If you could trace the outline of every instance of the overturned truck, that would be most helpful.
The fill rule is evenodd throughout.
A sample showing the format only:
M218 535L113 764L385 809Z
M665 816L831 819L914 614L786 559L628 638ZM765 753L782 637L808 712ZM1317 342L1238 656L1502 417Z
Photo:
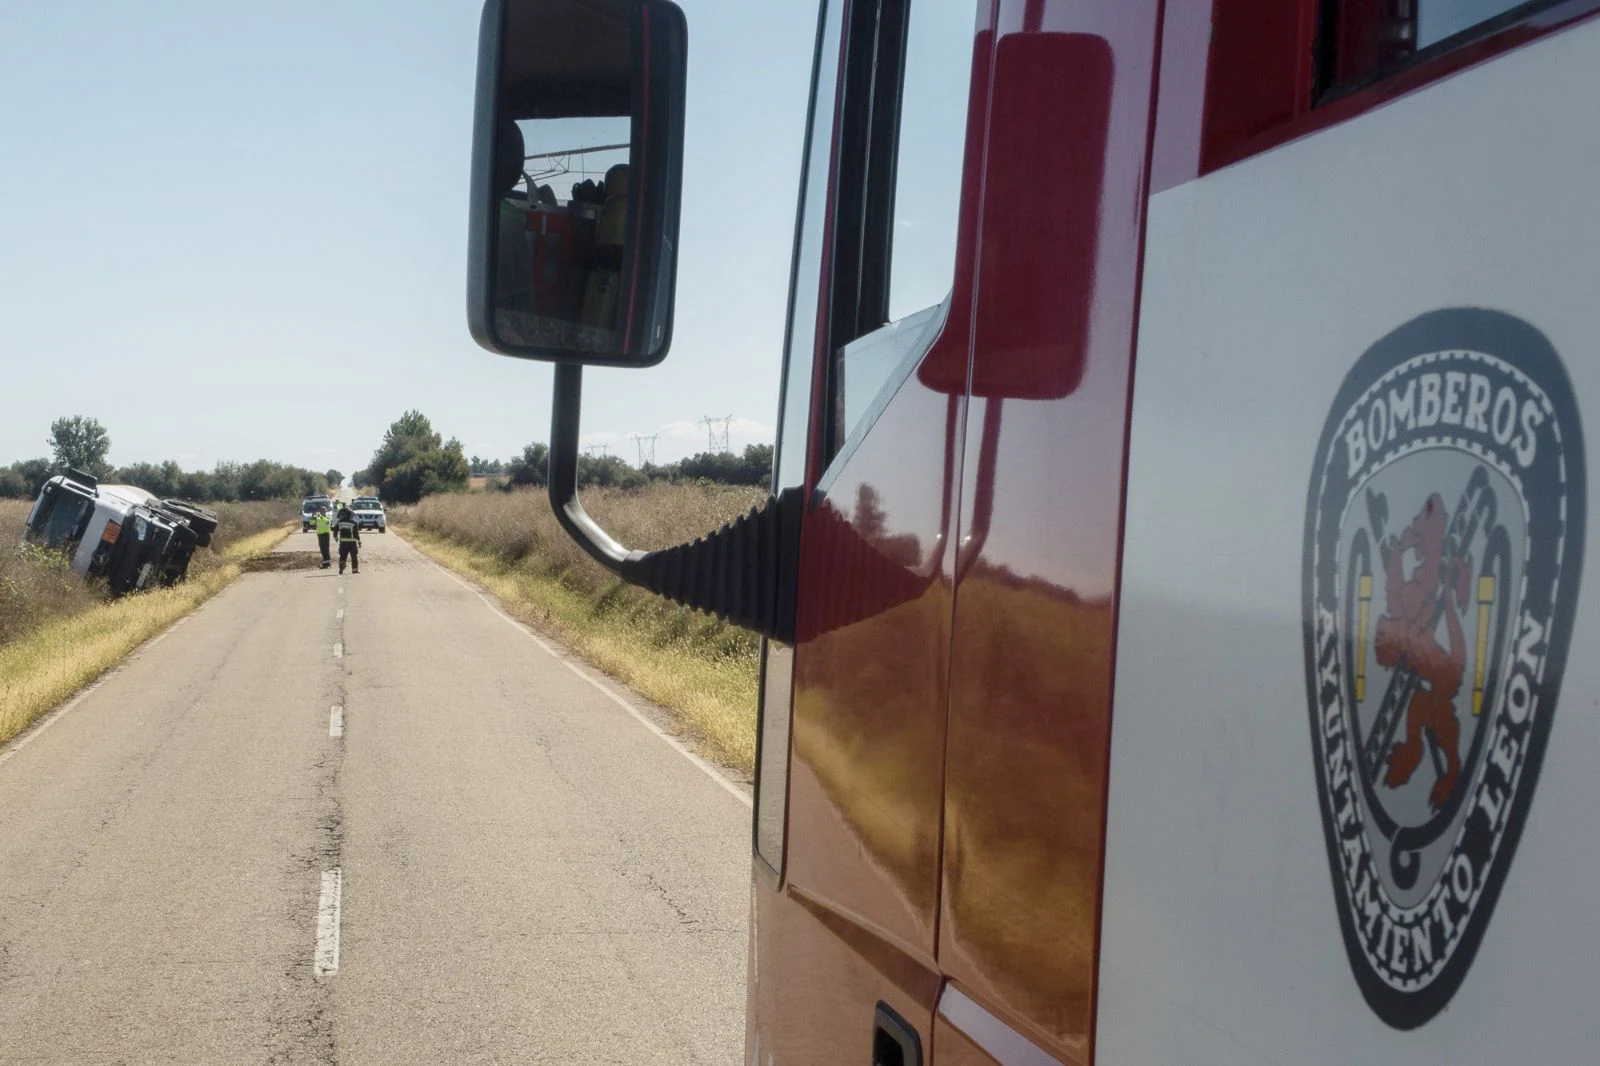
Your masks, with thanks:
M210 545L219 521L215 512L183 500L162 499L145 490L129 485L101 485L96 478L76 470L46 481L28 517L23 534L24 542L61 551L69 557L73 570L89 578L105 580L113 596L156 586L169 586L183 580L195 551Z

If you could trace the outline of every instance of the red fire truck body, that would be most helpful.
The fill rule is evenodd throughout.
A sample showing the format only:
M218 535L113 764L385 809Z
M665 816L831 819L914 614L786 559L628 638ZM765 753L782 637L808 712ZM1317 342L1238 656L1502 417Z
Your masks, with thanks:
M804 170L775 488L805 490L794 642L766 648L758 768L747 1051L749 1063L1251 1063L1592 1061L1600 931L1589 915L1600 667L1564 652L1593 638L1600 597L1580 595L1586 486L1579 410L1600 400L1593 277L1600 276L1600 227L1590 206L1600 80L1600 4L1146 0L981 0L954 79L967 86L947 300L920 316L883 316L872 262L885 181L902 197L929 174L883 166L873 147L923 121L909 75L879 80L885 54L963 5L905 4L824 0Z
M764 634L756 764L746 1057L751 1066L1085 1064L1591 1063L1600 1040L1592 911L1600 661L1585 655L1600 628L1600 594L1582 589L1589 487L1582 410L1600 405L1600 224L1591 187L1600 153L1600 0L822 0L799 199L772 500L698 541L650 552L626 549L584 512L577 489L582 368L655 365L670 346L686 92L687 21L670 0L485 0L474 144L467 317L488 349L556 362L548 489L558 520L593 558L624 578ZM628 152L592 193L617 224L599 254L551 272L527 219L585 209L581 186L565 206L526 169L556 132L584 130L590 152Z

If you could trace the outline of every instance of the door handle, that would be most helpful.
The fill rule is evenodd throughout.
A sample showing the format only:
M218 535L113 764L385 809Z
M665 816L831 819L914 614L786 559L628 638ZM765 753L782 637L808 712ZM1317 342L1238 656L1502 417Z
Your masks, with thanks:
M876 1005L872 1052L872 1066L922 1066L922 1052L919 1037L915 1029L885 1003L880 1002Z

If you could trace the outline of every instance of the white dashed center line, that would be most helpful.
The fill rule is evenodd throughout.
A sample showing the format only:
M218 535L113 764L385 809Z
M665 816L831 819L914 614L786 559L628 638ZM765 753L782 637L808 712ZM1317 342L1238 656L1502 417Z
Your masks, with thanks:
M339 705L333 705L330 712L329 727L329 737L334 738L342 737L344 728L343 721L343 708Z
M344 610L345 609L341 608L336 611L336 618L339 620L343 620L344 616Z
M328 977L337 973L339 965L340 911L342 891L342 871L336 868L322 873L320 901L318 908L314 970L317 977Z
M335 642L332 647L333 649L333 657L336 659L342 659L344 651L344 645L340 642Z

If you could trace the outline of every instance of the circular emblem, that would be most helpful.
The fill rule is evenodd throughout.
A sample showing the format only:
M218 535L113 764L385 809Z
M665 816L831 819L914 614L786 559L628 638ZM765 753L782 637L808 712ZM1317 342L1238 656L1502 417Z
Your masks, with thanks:
M1334 893L1351 966L1367 1002L1386 1023L1405 1030L1423 1025L1444 1007L1466 976L1506 876L1530 806L1557 702L1582 564L1586 487L1582 430L1564 367L1548 340L1529 324L1499 312L1455 308L1426 314L1379 340L1348 373L1322 432L1308 498L1303 586L1305 649L1311 730Z

